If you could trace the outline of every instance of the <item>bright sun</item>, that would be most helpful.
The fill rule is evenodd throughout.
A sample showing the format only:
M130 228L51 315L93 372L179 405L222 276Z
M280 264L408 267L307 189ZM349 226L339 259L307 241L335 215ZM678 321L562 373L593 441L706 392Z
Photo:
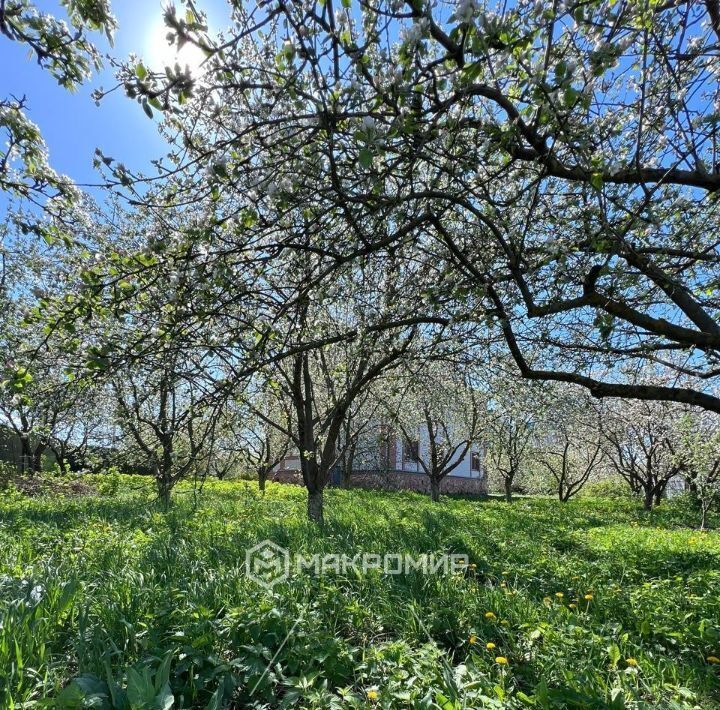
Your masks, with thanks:
M148 34L145 53L146 59L150 68L155 71L161 71L167 66L173 67L177 62L183 68L187 65L193 74L197 74L205 57L204 53L194 45L186 44L178 53L176 44L170 45L166 37L169 30L161 19L156 23Z

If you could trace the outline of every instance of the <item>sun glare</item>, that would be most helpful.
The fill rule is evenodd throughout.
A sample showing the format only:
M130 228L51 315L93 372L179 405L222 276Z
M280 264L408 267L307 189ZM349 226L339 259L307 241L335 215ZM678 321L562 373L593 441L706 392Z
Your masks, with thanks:
M204 52L192 44L187 44L178 51L177 46L168 42L167 35L169 31L166 25L160 20L149 33L144 54L150 68L158 72L168 66L174 67L177 62L183 68L187 65L193 74L198 73L205 58Z

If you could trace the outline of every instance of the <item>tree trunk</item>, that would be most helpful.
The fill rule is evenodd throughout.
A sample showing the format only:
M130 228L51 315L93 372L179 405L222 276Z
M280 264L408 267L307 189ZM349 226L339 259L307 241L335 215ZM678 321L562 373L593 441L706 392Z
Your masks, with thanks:
M158 498L162 507L165 511L169 510L171 503L171 485L164 475L160 474L156 479Z
M29 439L29 435L20 435L20 452L19 471L21 474L32 473L32 454Z
M42 472L42 457L45 451L45 445L38 445L35 450L32 457L32 470L33 474Z
M512 498L512 480L507 477L504 481L505 498L507 502L511 502Z
M431 500L434 502L439 502L440 498L440 480L432 476L430 478L430 484Z
M172 484L169 470L156 464L155 464L154 468L158 498L162 507L165 511L169 510L171 503L171 494Z
M644 509L649 511L653 510L655 498L654 491L652 487L647 487L644 492L644 499L643 501Z
M308 502L307 511L309 520L320 525L324 525L323 496L323 490L317 490L313 492L308 492Z
M703 503L701 506L701 512L700 531L704 531L706 526L707 520L708 506Z
M266 488L266 484L268 475L268 471L265 467L261 467L258 471L258 483L259 489L261 493L265 494Z
M662 501L665 491L666 485L661 485L655 488L654 495L654 508L660 505Z

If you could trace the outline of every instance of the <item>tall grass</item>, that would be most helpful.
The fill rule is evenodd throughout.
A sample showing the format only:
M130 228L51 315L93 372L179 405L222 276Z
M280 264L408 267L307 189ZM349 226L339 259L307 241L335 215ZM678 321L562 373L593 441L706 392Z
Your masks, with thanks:
M0 707L20 707L38 701L59 707L188 707L483 707L719 707L720 608L720 535L682 527L689 512L671 504L649 516L630 500L581 499L562 506L553 500L525 499L516 502L445 500L439 507L414 494L332 490L327 495L328 522L323 533L306 521L303 490L272 484L264 497L250 484L212 483L199 497L183 487L170 514L158 512L137 479L126 478L116 495L64 499L5 496L0 506ZM269 592L248 579L244 571L245 550L268 538L296 553L466 553L472 566L458 575L311 574L295 574Z

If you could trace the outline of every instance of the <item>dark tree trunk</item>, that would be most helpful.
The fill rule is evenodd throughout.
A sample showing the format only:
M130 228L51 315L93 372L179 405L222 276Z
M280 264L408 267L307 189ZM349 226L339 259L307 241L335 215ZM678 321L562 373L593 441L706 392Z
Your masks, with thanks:
M266 488L266 484L268 476L268 471L266 467L261 467L258 471L258 483L259 489L261 493L265 494Z
M323 490L317 490L313 492L308 491L308 502L307 511L309 520L310 520L320 525L324 525L323 494Z
M667 482L656 485L654 496L654 506L656 507L660 505L664 496L667 484Z
M30 445L29 435L20 435L20 454L19 469L21 474L29 473L33 474L32 463L33 458Z
M158 498L162 507L165 511L169 510L171 503L171 486L164 476L159 476L157 479Z
M440 498L440 480L435 477L431 476L430 479L430 486L431 500L434 502L439 502Z
M643 501L644 509L650 511L654 508L655 495L652 487L648 486L649 487L645 488Z
M33 474L42 472L42 458L46 448L44 445L38 445L35 450L32 457L32 470Z
M507 502L511 502L512 498L512 479L506 478L504 482L504 486L505 498Z

